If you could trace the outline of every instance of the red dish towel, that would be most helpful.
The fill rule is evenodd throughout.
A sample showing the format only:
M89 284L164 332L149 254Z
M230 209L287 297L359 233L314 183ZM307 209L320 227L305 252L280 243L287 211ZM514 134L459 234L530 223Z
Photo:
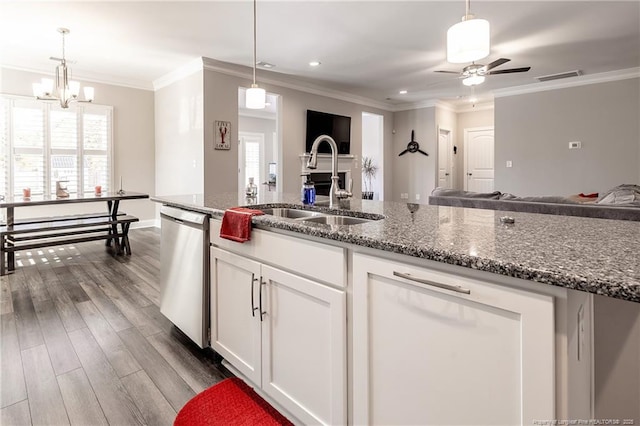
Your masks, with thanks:
M588 198L596 198L598 197L598 193L591 193L587 194L581 193L580 192L579 197Z
M253 216L265 214L262 212L263 211L240 207L234 207L236 208L227 209L223 215L222 224L220 231L220 237L238 242L244 242L250 240L251 232L251 220Z

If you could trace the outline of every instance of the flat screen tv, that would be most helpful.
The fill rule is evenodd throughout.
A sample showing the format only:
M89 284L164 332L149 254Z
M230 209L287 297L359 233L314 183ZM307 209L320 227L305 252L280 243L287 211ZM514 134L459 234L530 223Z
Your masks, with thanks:
M350 117L315 111L311 110L307 110L306 139L306 153L310 152L313 143L316 138L321 135L328 135L334 139L338 147L338 154L350 154L350 129L351 119ZM324 142L319 145L318 150L319 153L331 153L329 143Z

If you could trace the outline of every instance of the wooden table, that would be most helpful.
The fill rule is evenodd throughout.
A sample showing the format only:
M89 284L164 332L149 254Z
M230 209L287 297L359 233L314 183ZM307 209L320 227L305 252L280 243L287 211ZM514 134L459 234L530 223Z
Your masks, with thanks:
M114 243L117 254L131 253L128 237L129 224L140 219L119 212L119 204L121 200L142 199L149 198L148 194L132 192L91 194L78 194L63 198L40 196L25 199L21 197L12 197L0 201L0 208L6 209L6 223L0 226L1 249L0 274L15 270L15 251L69 243L75 243L100 239L106 239L107 247ZM15 220L15 208L24 207L101 202L106 203L107 209L105 213L95 213L37 218L19 220ZM118 224L121 224L122 231L118 232ZM105 226L105 228L95 228L99 226Z

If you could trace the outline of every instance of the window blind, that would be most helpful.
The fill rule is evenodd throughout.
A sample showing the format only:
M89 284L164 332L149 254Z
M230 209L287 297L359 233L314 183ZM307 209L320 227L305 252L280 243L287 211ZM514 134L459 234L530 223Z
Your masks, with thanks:
M112 186L112 107L83 104L64 109L53 103L3 95L0 99L0 168L0 193L21 196L23 188L31 188L32 195L55 195L56 181L65 181L69 193L93 192L96 185L101 185L104 191L109 191Z

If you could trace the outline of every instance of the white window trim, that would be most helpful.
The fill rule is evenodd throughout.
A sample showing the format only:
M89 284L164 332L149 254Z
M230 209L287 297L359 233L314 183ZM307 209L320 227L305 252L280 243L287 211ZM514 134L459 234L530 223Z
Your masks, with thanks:
M43 120L44 132L44 148L19 148L14 151L13 122L13 106L16 101L32 101L38 103L56 105L54 101L50 102L36 100L32 97L0 93L0 102L6 102L9 108L7 112L8 121L6 130L8 139L7 148L7 181L8 187L6 196L12 197L15 192L15 183L13 165L13 157L17 152L26 153L30 152L37 153L43 151L45 180L44 185L44 196L51 196L51 153L61 153L68 149L51 149L51 133L49 127L50 107L44 108ZM114 121L113 106L90 103L80 103L72 106L79 116L93 109L108 113L107 138L107 153L109 173L109 186L112 191L116 191L115 182L113 127ZM78 193L85 193L84 188L84 164L83 160L85 155L104 154L104 150L84 150L83 127L84 121L78 118L77 123L78 146L75 150L77 158ZM0 192L6 189L0 187Z

